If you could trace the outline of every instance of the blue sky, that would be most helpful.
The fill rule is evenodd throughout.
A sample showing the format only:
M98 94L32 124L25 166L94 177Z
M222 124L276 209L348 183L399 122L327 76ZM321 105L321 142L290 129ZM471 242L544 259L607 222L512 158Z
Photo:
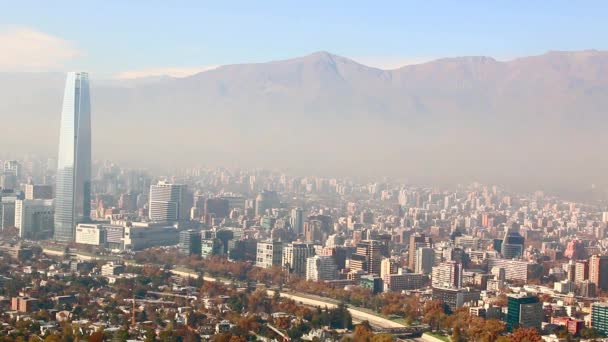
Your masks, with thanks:
M298 56L321 50L352 58L365 64L386 68L442 57L465 55L487 55L503 59L555 50L606 49L608 1L600 1L322 1L110 1L2 1L0 5L0 41L5 57L0 56L0 70L56 70L81 69L105 75L141 75L158 72L188 72L224 64L267 61Z

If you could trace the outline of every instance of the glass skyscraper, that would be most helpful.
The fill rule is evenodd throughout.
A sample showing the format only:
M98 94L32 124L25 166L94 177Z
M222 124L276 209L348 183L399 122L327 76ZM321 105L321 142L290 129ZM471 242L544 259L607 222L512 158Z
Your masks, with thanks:
M74 241L75 227L78 223L90 221L91 162L91 130L89 84L88 74L81 72L71 72L67 75L61 119L56 191L54 231L54 239L60 241Z

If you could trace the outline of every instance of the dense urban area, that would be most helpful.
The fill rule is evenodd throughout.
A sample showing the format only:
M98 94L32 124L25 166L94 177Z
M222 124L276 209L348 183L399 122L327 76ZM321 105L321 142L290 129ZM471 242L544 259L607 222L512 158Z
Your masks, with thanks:
M171 176L154 176L143 170L126 169L109 162L94 163L90 192L90 219L76 225L72 236L65 240L54 228L57 213L61 208L55 197L56 160L29 158L3 161L2 184L2 249L0 303L2 341L136 340L141 341L243 341L247 340L372 341L408 340L447 341L551 341L600 340L608 331L608 303L601 302L608 287L608 260L605 236L608 214L599 206L569 202L541 193L513 194L498 187L475 184L445 189L418 187L387 180L372 182L314 177L295 177L276 171L197 168L173 171Z

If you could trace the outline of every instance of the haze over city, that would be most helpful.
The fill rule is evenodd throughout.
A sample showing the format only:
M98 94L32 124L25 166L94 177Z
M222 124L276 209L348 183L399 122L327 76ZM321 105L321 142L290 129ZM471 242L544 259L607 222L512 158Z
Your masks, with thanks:
M78 6L41 4L26 12L27 2L10 6L1 14L0 41L7 51L0 60L0 115L14 126L0 137L0 144L14 145L14 153L38 153L51 156L56 152L63 71L82 67L91 74L93 113L93 158L120 161L134 167L154 167L207 165L285 168L302 174L399 177L416 182L449 184L479 180L547 190L571 190L606 184L603 175L608 166L601 156L606 145L604 112L606 103L608 53L589 33L600 35L607 29L596 19L604 4L572 9L564 3L548 9L522 3L516 12L506 4L489 6L478 2L440 6L416 5L416 16L408 4L392 3L377 7L362 3L323 6L323 11L277 3L260 5L183 3L179 6L100 3L98 15L79 15L94 4ZM575 24L564 17L566 12L586 19ZM53 13L71 16L70 23L54 20ZM104 23L106 12L115 13L102 31ZM448 13L468 13L470 20ZM34 93L37 101L25 101ZM138 21L129 20L138 11Z
M353 342L608 342L608 192L606 146L608 95L607 4L603 2L490 2L472 1L288 2L22 1L0 5L0 315L0 341L74 342L83 341L199 342L292 341Z

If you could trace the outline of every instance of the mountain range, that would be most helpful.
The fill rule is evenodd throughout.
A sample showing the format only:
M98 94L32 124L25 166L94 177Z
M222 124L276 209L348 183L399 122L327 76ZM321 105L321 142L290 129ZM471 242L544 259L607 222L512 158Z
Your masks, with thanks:
M148 79L100 81L93 78L91 84L94 156L143 166L212 165L276 167L304 173L396 176L414 181L455 182L475 179L540 186L563 186L603 181L608 162L605 158L608 98L608 51L587 50L583 51L553 51L540 55L501 61L481 56L446 58L390 70L368 67L350 59L320 51L303 57L265 63L227 65L184 78L162 77ZM0 120L4 123L0 141L4 153L56 153L64 75L57 73L0 73Z

